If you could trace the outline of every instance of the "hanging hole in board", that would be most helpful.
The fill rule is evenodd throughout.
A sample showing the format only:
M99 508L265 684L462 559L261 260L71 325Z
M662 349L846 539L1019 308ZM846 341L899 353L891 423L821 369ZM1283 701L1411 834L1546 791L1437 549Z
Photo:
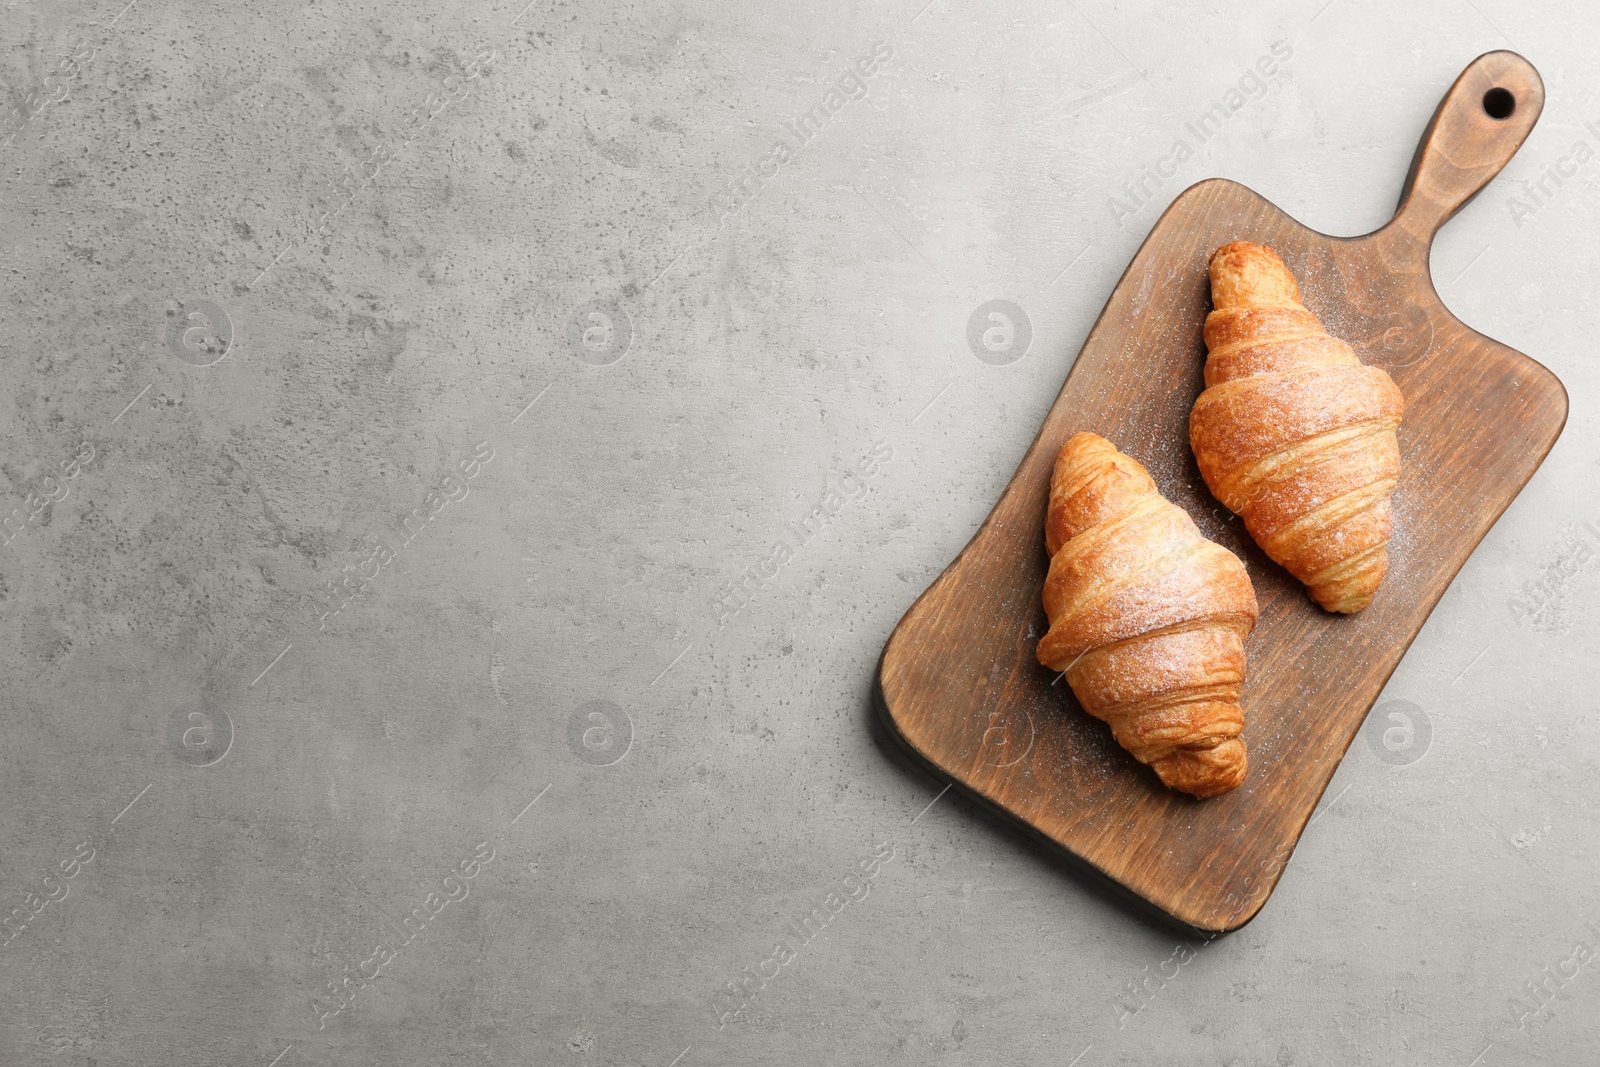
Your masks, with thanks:
M1508 118L1516 111L1516 98L1507 88L1495 87L1487 91L1483 97L1482 104L1485 113L1495 120L1503 120Z

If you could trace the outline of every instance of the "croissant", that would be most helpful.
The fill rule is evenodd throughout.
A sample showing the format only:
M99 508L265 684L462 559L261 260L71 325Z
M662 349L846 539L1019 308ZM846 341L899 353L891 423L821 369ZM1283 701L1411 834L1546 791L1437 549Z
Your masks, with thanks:
M1245 567L1230 551L1204 538L1187 513L1161 496L1146 469L1098 435L1078 432L1060 450L1053 469L1046 524L1046 544L1051 560L1042 596L1050 625L1036 652L1042 664L1063 673L1085 710L1108 723L1117 741L1138 760L1151 765L1165 785L1205 798L1237 787L1248 770L1239 693L1245 672L1244 640L1258 619L1257 603Z
M1257 545L1308 587L1311 596L1326 610L1351 614L1369 605L1387 570L1386 546L1392 531L1390 496L1398 481L1400 461L1396 430L1404 410L1403 396L1385 371L1361 364L1349 346L1328 334L1303 303L1294 277L1271 248L1237 241L1218 248L1209 265L1214 308L1203 326L1208 355L1204 373L1206 386L1191 410L1190 439L1200 472L1216 498L1241 517Z

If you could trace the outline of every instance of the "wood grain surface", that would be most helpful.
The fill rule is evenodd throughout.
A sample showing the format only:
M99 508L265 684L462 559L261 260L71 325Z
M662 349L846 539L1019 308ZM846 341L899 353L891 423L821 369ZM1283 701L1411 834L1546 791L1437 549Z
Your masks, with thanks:
M1182 924L1204 932L1236 930L1264 905L1328 781L1391 673L1455 574L1553 446L1566 419L1566 392L1553 374L1533 360L1472 330L1445 309L1429 277L1429 250L1436 230L1507 163L1535 124L1543 103L1543 82L1524 58L1502 50L1475 59L1446 94L1422 139L1395 218L1377 232L1348 240L1311 231L1244 186L1216 178L1182 192L1155 225L1107 302L1039 433L998 503L965 549L909 610L888 641L880 663L876 700L891 734L937 775L1020 822ZM1146 465L1167 497L1191 513L1204 533L1246 561L1262 613L1247 646L1248 674L1243 695L1251 770L1240 789L1205 802L1168 790L1077 705L1066 683L1037 662L1034 649L1048 626L1039 597L1047 567L1043 530L1050 467L1062 442L1080 429L1099 433ZM1210 496L1190 453L1187 416L1203 385L1202 323L1210 305L1207 265L1212 250L1235 239L1272 246L1296 274L1308 307L1367 363L1387 368L1407 399L1389 573L1372 606L1352 617L1329 615L1249 540L1241 522Z

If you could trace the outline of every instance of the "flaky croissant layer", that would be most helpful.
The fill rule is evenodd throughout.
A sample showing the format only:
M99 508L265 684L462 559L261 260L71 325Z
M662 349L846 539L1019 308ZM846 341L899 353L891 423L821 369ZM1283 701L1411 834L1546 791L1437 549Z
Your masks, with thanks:
M1036 652L1044 666L1063 672L1085 710L1108 723L1119 743L1171 787L1206 798L1236 788L1248 771L1239 694L1245 673L1244 639L1258 620L1258 606L1244 566L1231 552L1205 539L1185 512L1162 497L1144 467L1097 435L1079 432L1062 447L1053 469L1046 526L1046 547L1052 557L1042 597L1050 626Z
M1271 249L1244 241L1220 247L1209 264L1214 307L1203 331L1208 350L1204 391L1191 409L1190 440L1202 476L1218 500L1242 517L1256 544L1309 588L1310 595L1329 611L1352 613L1368 606L1387 570L1386 546L1392 531L1390 500L1401 470L1396 430L1404 410L1403 396L1385 371L1361 364L1347 343L1331 336L1304 306L1294 276Z

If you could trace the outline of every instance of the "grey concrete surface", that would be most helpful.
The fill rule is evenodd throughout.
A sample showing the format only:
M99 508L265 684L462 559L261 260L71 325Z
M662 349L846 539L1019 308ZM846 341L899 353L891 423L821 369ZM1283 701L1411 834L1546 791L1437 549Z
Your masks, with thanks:
M1600 11L1474 0L1397 5L1345 0L1193 6L1107 1L760 5L496 0L391 3L10 2L0 9L0 79L14 113L0 130L1 484L16 531L2 549L1 908L0 1065L530 1064L689 1067L718 1064L1574 1064L1595 1062L1600 1026L1596 675L1600 539L1595 277L1600 276ZM1517 159L1438 238L1438 290L1464 320L1547 363L1570 390L1571 420L1548 462L1465 567L1393 678L1261 916L1209 945L1150 924L883 749L870 727L869 679L893 623L973 532L1014 468L1116 278L1164 204L1193 180L1228 175L1328 233L1363 233L1387 220L1420 132L1444 89L1475 54L1505 46L1534 60L1550 91L1545 115ZM1027 348L978 359L966 336L974 310L997 298L1023 309ZM1235 88L1244 99L1219 135L1180 154L1184 123ZM829 922L808 941L790 928L818 906ZM825 502L833 517L805 537L793 527ZM814 131L787 125L822 104Z

